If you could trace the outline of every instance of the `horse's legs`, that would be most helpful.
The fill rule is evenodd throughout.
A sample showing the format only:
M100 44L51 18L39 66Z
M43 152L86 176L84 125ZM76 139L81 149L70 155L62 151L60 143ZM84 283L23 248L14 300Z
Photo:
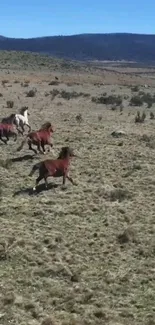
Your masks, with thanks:
M17 134L15 132L13 136L14 138L14 142L16 142L17 138Z
M30 126L27 122L25 125L29 128L29 133L31 131L31 127Z
M44 154L44 151L41 150L41 143L39 141L37 145L38 151L42 154Z
M23 125L21 125L22 133L23 136L25 130Z
M49 149L48 147L48 152L50 152L50 148L54 147L53 146L52 142L49 141L48 143Z
M66 181L66 175L64 175L63 178L63 187L65 185Z
M19 122L16 122L16 126L18 131L19 131L19 133L23 135L25 130L24 127L23 122L22 124L19 120ZM20 128L19 129L19 127L20 127Z
M44 178L45 183L45 187L48 188L48 183L46 175Z
M63 185L65 185L66 181L66 177L73 185L77 185L76 184L70 176L69 178L69 174L68 176L67 174L63 176Z
M73 180L72 178L67 175L66 174L66 178L74 185L76 185L76 184Z
M19 126L19 120L18 122L15 118L14 122L14 126L15 125L18 132L18 133L23 135L23 134L21 130L19 128L20 124Z
M6 136L7 141L9 141L9 137L7 133Z
M51 144L49 144L48 152L52 151L50 150L53 146L52 142Z
M33 187L33 191L35 191L37 186L39 183L44 177L45 176L40 175L39 176L36 180L35 186Z
M16 128L18 132L18 133L23 135L23 133L18 127L17 125Z
M0 135L0 140L5 144L7 144L8 140L6 138L6 140L2 138L2 135Z
M41 142L41 146L44 154L46 153L45 148L45 146L43 142Z
M28 142L29 150L32 150L36 155L37 153L37 149L36 151L33 147L32 149L32 144L29 140Z

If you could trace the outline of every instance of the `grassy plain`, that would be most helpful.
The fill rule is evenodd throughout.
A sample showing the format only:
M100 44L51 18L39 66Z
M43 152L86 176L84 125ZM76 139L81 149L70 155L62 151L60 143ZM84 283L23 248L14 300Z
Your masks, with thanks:
M0 52L0 114L1 118L19 110L23 106L28 106L30 112L29 121L33 129L37 129L45 121L50 120L56 129L53 136L54 148L46 157L56 157L61 147L67 145L73 146L79 157L71 162L71 175L78 184L76 187L68 182L65 191L61 185L62 179L50 180L56 185L47 191L42 185L37 195L29 195L37 174L29 179L28 175L34 163L45 158L40 155L7 164L8 159L32 154L26 145L21 152L15 152L22 139L20 135L16 144L10 139L8 145L0 144L0 307L0 324L23 325L103 325L151 325L155 324L155 259L155 120L150 118L150 112L155 113L155 103L149 109L145 103L140 107L130 106L130 99L141 92L155 94L155 68L142 68L92 64L69 62L35 55L12 52ZM101 104L92 101L92 97L100 97L103 93L105 97L117 95L121 96L122 104L118 106ZM138 110L147 114L144 123L135 123L135 115ZM121 130L126 133L120 137L115 137L110 134L116 130ZM35 89L35 97L27 97L26 92ZM6 101L14 101L14 108L8 108ZM53 96L53 89L60 91L57 95ZM82 118L78 121L79 113ZM53 86L53 81L58 83Z

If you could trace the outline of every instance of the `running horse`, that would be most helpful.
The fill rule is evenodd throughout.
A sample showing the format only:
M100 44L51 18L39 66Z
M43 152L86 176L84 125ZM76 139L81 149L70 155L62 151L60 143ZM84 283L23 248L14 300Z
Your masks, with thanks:
M15 114L12 114L7 117L2 118L1 123L4 124L14 124Z
M17 149L17 151L20 151L23 147L26 142L27 142L29 149L30 150L31 150L36 154L38 153L37 150L32 147L32 145L35 145L40 153L45 154L45 145L48 145L49 147L49 152L53 145L51 141L51 135L54 131L54 130L50 122L45 122L38 131L33 131L27 134L27 135L20 145ZM42 151L41 149L42 147Z
M31 130L31 128L29 124L28 117L29 113L28 112L28 107L26 106L24 107L22 107L19 112L21 114L15 114L14 123L16 125L18 132L22 134L23 135L25 130L24 126L27 126L29 129L29 133ZM19 128L20 126L21 130Z
M13 137L15 142L17 139L17 132L14 125L13 124L1 123L0 124L0 139L3 143L7 144L7 141L8 143L10 137Z
M78 156L74 153L72 148L68 147L62 147L58 157L57 159L48 159L40 162L34 165L29 175L30 177L34 174L36 170L39 170L39 175L37 179L36 178L36 183L34 187L33 186L33 191L35 191L37 186L42 179L44 179L46 188L48 187L47 177L55 177L53 178L59 177L63 177L63 184L64 186L67 178L73 185L77 185L69 175L69 171L70 161L72 157L76 157Z
M14 123L17 129L18 133L21 133L23 136L23 134L25 130L24 126L26 125L29 129L29 133L31 130L31 128L29 124L28 117L29 113L28 112L28 108L27 106L20 108L19 114L15 114L15 113L10 115L10 116L3 118L1 122L4 123L5 123L9 124L11 120ZM20 126L20 130L19 128Z

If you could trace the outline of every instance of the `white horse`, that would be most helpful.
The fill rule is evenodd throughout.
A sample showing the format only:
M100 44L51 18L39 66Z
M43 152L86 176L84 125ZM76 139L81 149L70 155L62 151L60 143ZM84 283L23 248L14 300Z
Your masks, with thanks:
M24 127L25 125L28 126L29 130L30 133L31 129L31 128L28 121L28 115L29 115L28 111L28 107L22 107L19 112L21 114L11 114L9 117L3 118L1 122L4 123L10 124L11 123L15 124L16 127L18 132L22 134L22 136L25 130ZM22 131L18 128L20 127L22 130Z
M20 114L15 114L14 120L14 124L16 125L18 131L23 134L25 130L24 128L25 124L29 129L29 133L31 130L31 128L28 121L28 115L29 115L28 111L28 107L22 107L20 110ZM19 126L22 130L22 132L19 128Z

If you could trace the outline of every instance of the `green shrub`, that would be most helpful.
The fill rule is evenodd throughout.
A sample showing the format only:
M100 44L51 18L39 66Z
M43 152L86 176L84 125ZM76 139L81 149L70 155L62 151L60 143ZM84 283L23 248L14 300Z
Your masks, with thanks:
M144 102L145 103L146 103L148 107L148 108L152 107L152 106L155 102L155 95L152 96L150 93L139 92L139 94L137 95L132 97L130 101L130 104L133 106L142 106Z
M36 90L32 90L34 89L30 90L27 92L27 97L34 97L36 94Z
M155 117L153 112L150 112L150 119L154 119Z
M143 123L145 121L146 117L146 115L144 111L141 116L139 111L138 111L136 116L135 119L135 123Z
M105 96L103 95L99 97L92 97L92 102L94 102L98 104L113 105L114 105L118 106L122 104L122 97L120 95L116 96L117 95L113 95Z
M13 108L14 104L14 101L11 101L9 100L5 103L7 104L7 108Z
M133 86L131 89L132 92L138 92L139 91L139 87L137 86Z
M90 95L86 93L81 93L83 92L78 93L74 91L70 92L63 90L54 89L49 93L52 95L52 99L53 99L58 95L63 98L67 100L74 99L72 98L85 97L89 97Z
M59 82L57 81L52 81L47 85L59 85Z
M130 100L130 105L133 106L142 106L143 105L143 101L141 97L137 95L138 96L133 96Z

